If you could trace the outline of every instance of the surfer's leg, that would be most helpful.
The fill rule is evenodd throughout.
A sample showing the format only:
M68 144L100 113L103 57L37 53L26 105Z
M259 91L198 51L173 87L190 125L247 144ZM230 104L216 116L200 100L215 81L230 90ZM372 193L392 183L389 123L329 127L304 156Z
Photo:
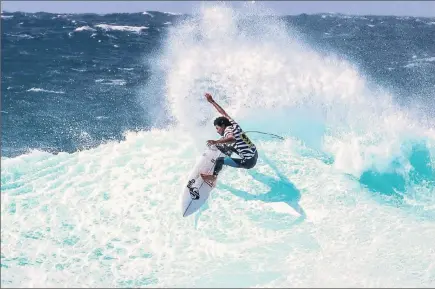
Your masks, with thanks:
M254 156L251 158L249 159L235 160L240 162L240 166L239 167L246 169L252 169L256 165L258 157L258 153L256 152Z
M214 187L217 177L218 174L222 168L224 163L224 158L222 157L220 157L216 159L213 174L207 174L201 173L200 175L203 180L211 187Z
M215 176L216 177L222 169L224 164L225 165L237 168L241 167L240 163L240 159L238 159L227 157L220 157L216 159L215 168L214 166L213 176ZM204 174L202 175L206 176L208 175Z
M250 159L246 162L245 167L247 169L252 169L256 165L258 158L258 152L255 152L255 155Z
M220 157L216 159L213 174L207 174L201 173L200 175L204 181L212 187L214 187L216 179L218 174L221 170L223 166L224 162L224 157Z
M228 157L226 157L224 158L224 162L223 164L231 167L238 168L241 166L239 161L241 160L239 159L232 158Z
M204 181L206 181L210 186L214 187L215 183L214 183L219 173L222 169L224 164L225 165L237 168L241 167L240 163L241 159L232 158L228 157L220 157L216 159L214 170L212 175L204 174L202 173L200 174Z
M232 167L240 167L240 164L235 161L235 159L228 157L220 157L216 159L216 162L213 174L215 176L217 176L222 169L223 167L223 165L231 166Z
M241 159L232 158L228 157L222 158L224 157L220 157L216 159L216 163L214 167L213 173L212 175L204 174L200 174L202 179L210 186L213 187L215 186L215 182L219 173L222 169L224 165L235 168L240 168L242 167L241 163Z

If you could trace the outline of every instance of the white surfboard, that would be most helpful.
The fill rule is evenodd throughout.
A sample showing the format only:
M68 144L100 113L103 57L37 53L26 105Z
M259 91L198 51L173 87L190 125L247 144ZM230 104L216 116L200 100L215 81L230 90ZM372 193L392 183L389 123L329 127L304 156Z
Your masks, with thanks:
M209 146L204 152L191 172L185 185L181 198L181 209L183 217L186 217L197 211L206 201L210 195L210 192L214 189L202 180L200 173L212 174L215 166L215 162L217 158L223 155L223 154L219 149L214 146Z

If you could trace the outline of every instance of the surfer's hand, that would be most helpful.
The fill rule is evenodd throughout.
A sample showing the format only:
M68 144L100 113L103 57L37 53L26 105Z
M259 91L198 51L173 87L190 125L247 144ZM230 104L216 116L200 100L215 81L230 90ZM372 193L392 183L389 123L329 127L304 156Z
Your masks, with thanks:
M211 94L207 93L206 92L205 96L208 102L213 103L214 101Z
M217 142L218 141L212 140L208 140L207 143L208 146L215 145Z

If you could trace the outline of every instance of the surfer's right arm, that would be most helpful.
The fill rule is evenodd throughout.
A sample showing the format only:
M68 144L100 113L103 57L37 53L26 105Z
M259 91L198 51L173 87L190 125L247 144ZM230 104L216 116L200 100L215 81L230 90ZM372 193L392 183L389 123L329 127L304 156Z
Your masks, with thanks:
M221 106L214 101L211 95L212 94L206 93L205 96L208 102L212 104L221 115L229 119L231 119L231 118L224 110Z

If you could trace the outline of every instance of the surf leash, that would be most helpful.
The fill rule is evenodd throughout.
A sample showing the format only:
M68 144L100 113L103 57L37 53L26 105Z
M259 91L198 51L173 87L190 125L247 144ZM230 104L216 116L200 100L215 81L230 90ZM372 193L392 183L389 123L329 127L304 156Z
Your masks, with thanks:
M244 133L256 133L268 135L272 136L279 139L284 140L284 137L274 134L264 132L256 131L247 131Z

